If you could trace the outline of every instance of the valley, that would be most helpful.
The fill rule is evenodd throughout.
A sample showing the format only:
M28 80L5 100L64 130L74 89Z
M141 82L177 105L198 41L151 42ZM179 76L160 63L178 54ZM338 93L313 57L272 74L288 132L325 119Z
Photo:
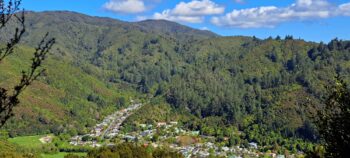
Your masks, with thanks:
M99 148L103 146L115 146L118 144L128 142L139 144L145 147L162 148L167 148L180 153L186 158L195 157L206 157L210 156L223 157L233 156L240 157L246 156L253 157L269 156L270 157L283 157L283 155L271 152L267 153L261 152L258 149L263 148L253 141L244 146L224 146L215 137L206 135L200 135L201 131L191 131L186 129L176 121L164 122L156 122L153 124L138 124L138 129L131 132L125 132L123 129L123 124L126 119L142 107L143 103L135 103L125 108L107 116L103 120L91 129L90 133L83 135L72 136L69 140L69 144L72 146L84 148L85 147ZM44 136L32 136L20 137L11 139L12 142L22 146L27 143L29 149L34 147L38 149L43 145L53 143L63 143L53 139L57 136L49 135ZM80 155L85 155L80 150L73 151L67 152L61 152L52 154L45 154L44 157L58 157L62 155L61 157L70 153ZM304 154L299 152L298 155L288 155L293 157ZM222 138L227 140L230 138L226 137ZM238 131L237 134L242 132Z
M11 55L1 62L0 77L0 87L13 87L20 78L22 69L30 64L35 47L44 33L49 32L57 41L43 63L46 70L20 97L20 105L13 110L15 114L0 131L0 148L15 154L28 153L35 155L53 155L58 154L62 157L72 152L90 158L102 153L109 154L115 151L127 151L131 154L145 153L149 156L162 155L171 155L175 157L227 157L231 156L250 157L301 157L320 148L321 138L316 128L312 115L325 106L330 91L329 86L336 85L335 76L339 75L345 83L350 83L350 41L334 39L327 43L307 41L290 36L261 39L247 36L221 36L209 31L194 29L177 23L164 20L148 20L137 22L126 22L109 18L95 17L68 11L49 11L45 12L25 12L27 31L16 51L21 53ZM1 32L0 43L9 39L11 32ZM45 144L36 141L48 135L53 139ZM33 150L30 146L31 142L36 146ZM28 143L17 143L23 140Z

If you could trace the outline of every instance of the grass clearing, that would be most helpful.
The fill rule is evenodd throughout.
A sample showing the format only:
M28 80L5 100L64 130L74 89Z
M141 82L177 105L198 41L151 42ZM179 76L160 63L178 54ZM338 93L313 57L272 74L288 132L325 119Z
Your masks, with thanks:
M24 136L12 138L9 139L9 142L17 144L20 146L27 148L36 149L36 148L40 148L43 143L39 140L42 136L43 137L42 135L39 135L35 136Z
M69 154L71 153L64 152L58 152L60 153L52 154L42 154L41 156L44 158L65 158L63 157ZM86 153L72 153L70 154L74 154L80 156L86 156Z

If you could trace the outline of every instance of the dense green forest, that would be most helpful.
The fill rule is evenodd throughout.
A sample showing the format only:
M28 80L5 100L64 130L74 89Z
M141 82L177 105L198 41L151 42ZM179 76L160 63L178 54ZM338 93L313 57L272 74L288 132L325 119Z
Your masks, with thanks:
M231 131L241 131L245 134L241 138L267 145L276 144L288 146L290 142L305 140L316 143L319 137L307 114L315 110L313 105L321 106L328 93L325 86L333 84L334 77L338 72L348 83L350 79L350 42L335 39L328 43L318 43L295 39L291 36L260 39L253 37L221 37L211 32L192 29L173 22L151 20L133 23L119 21L107 18L92 17L70 12L28 12L26 21L29 33L23 40L22 47L17 49L23 53L7 59L4 64L6 69L0 69L0 78L2 85L11 84L12 79L19 76L24 59L31 57L27 53L44 32L50 32L51 36L56 38L57 43L45 64L48 72L22 96L22 105L16 109L16 115L6 126L11 136L31 134L48 133L58 134L68 132L72 135L83 133L104 115L126 105L130 98L151 99L150 104L128 119L127 123L152 121L178 120L190 129L199 130L204 134L218 136L230 136ZM289 147L296 150L308 148L307 143L302 146ZM147 110L154 115L149 115Z

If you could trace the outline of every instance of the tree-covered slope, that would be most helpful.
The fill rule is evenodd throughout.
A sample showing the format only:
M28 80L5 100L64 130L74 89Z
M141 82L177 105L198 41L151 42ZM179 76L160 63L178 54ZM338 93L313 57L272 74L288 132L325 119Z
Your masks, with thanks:
M184 55L184 59L188 64L185 72L181 74L170 83L170 93L167 94L168 101L175 106L188 108L194 113L202 117L215 115L226 116L230 121L242 124L245 118L252 115L257 118L256 122L265 122L272 118L273 123L269 121L270 127L287 125L278 121L294 122L298 120L294 117L303 115L299 108L302 108L302 102L307 100L307 98L311 98L315 101L322 99L327 93L325 86L329 85L336 73L339 73L349 80L349 65L347 64L349 59L349 42L343 42L336 40L332 41L329 45L310 43L300 40L272 40L274 39L261 40L243 37L226 37L228 38L211 39L192 44L190 49ZM289 112L292 112L291 117L279 118ZM302 123L297 126L302 127Z
M124 101L133 96L133 92L126 88L122 88L123 85L110 84L100 81L96 76L86 73L81 69L76 67L64 57L58 59L52 53L44 64L47 70L43 76L29 87L21 97L21 103L19 107L15 108L15 117L9 121L5 127L10 130L12 136L17 135L30 134L71 132L72 134L85 131L87 127L92 127L97 119L102 119L104 115L125 105L119 105L119 101L122 97ZM15 85L19 81L22 69L29 66L32 55L33 49L26 46L21 46L15 54L3 61L0 71L1 86L10 87Z
M177 39L183 41L198 40L216 37L220 37L218 35L212 32L205 30L200 30L194 29L174 22L163 20L144 20L146 21L142 21L135 23L142 28L147 32L152 33L159 34L159 33L167 35L173 36Z
M9 122L5 128L10 130L11 135L35 134L52 132L56 133L69 132L73 134L77 132L84 132L106 113L111 113L122 105L120 99L128 101L130 96L134 98L142 96L135 91L140 87L136 84L141 81L140 73L148 73L152 71L152 67L145 71L144 65L152 65L165 57L158 53L156 58L151 54L161 49L173 51L174 45L179 45L174 37L184 35L191 36L192 40L208 38L217 35L203 31L196 30L171 22L162 22L171 29L157 30L152 28L144 22L143 24L123 22L106 18L93 17L71 12L46 12L38 13L26 12L26 26L27 32L17 53L3 62L0 75L2 86L13 86L19 77L23 67L28 66L34 48L45 33L49 32L51 36L56 38L56 43L44 65L47 70L44 76L30 87L22 97L21 107L16 108L16 116ZM4 30L0 39L4 41L9 38L15 24L11 23ZM138 53L148 54L148 58L141 57ZM142 63L137 68L132 65ZM163 66L168 63L163 62Z

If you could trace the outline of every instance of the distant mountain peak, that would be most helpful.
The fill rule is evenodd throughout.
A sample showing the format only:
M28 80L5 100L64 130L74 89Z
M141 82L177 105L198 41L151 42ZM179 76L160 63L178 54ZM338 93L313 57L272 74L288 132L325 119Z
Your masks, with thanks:
M166 20L162 20L150 19L137 22L128 22L115 19L108 17L101 17L86 15L81 13L70 11L47 11L39 12L27 11L27 21L34 23L45 23L49 25L56 24L54 23L60 24L70 22L76 23L76 25L85 24L91 24L98 27L99 26L118 27L129 28L128 30L136 29L140 29L146 32L163 34L172 36L180 40L190 39L195 40L206 39L220 36L208 30L202 30L193 28L171 21Z
M160 19L161 20L151 19L141 21L137 22L134 22L140 26L140 27L145 28L149 30L155 31L159 31L170 34L179 34L187 37L188 39L188 36L193 36L197 35L202 37L203 38L209 38L216 37L220 36L208 30L202 30L193 28L171 21Z

